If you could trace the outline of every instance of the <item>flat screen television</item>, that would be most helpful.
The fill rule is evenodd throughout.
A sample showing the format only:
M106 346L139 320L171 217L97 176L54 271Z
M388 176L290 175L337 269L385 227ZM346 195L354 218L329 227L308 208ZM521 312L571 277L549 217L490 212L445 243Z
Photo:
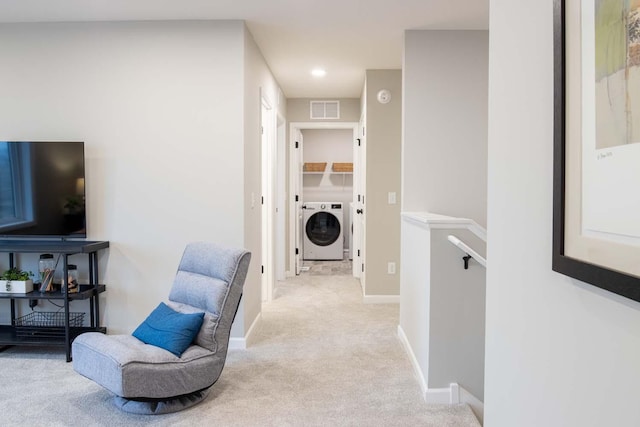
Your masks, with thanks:
M85 173L84 142L60 142L0 141L0 237L23 238L86 238Z

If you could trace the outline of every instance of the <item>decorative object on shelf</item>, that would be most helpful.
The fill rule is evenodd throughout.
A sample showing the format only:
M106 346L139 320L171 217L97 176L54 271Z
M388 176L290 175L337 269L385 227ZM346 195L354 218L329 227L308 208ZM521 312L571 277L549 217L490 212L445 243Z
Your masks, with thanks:
M332 171L335 172L353 172L353 163L351 162L334 162L332 165Z
M377 94L377 98L378 102L382 104L386 104L390 102L391 100L391 94L390 90L386 89L381 89Z
M33 291L33 281L29 278L33 276L33 273L29 271L24 271L17 268L12 268L5 271L0 277L0 292L5 293L27 293Z
M52 283L57 263L58 262L54 262L54 258L53 254L40 254L39 264L40 286L39 288L40 292L52 291Z
M61 293L74 293L78 292L79 288L78 283L78 275L77 266L73 264L67 264L67 286L64 285L64 278L62 279L61 288Z
M303 171L306 172L324 172L326 168L327 163L325 162L305 162L304 164Z

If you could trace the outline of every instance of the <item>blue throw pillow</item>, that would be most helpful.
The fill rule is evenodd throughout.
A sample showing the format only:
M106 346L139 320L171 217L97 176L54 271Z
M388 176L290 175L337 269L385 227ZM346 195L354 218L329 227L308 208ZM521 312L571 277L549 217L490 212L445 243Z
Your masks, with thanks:
M190 345L199 332L203 321L204 312L188 314L180 313L172 309L162 302L132 334L136 338L145 343L159 347L169 351L179 357Z

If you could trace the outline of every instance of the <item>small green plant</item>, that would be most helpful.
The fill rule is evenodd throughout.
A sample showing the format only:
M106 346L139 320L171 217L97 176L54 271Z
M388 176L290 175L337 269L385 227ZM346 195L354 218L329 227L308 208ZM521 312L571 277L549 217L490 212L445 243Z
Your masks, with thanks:
M17 281L25 281L34 275L31 271L24 271L17 268L13 268L6 271L0 275L0 280Z

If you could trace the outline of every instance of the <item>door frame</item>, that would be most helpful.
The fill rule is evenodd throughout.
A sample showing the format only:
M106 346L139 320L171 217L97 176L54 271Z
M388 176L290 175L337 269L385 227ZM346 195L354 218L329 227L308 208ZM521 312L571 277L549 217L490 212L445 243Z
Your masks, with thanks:
M286 174L287 168L286 161L287 155L286 132L286 120L284 116L278 112L276 115L276 152L275 159L276 163L275 194L275 207L276 213L275 236L275 278L277 281L286 279L286 262L287 256L285 247L286 235L286 205L287 201L286 192Z
M261 211L261 247L262 251L261 302L268 302L272 300L275 277L275 223L276 219L274 201L276 173L276 124L277 118L276 113L269 99L261 92L261 119L260 123L261 129L261 191L260 203Z
M358 142L354 148L354 170L358 170L357 176L354 176L353 189L353 213L354 213L352 221L353 227L353 245L359 249L353 253L352 266L353 276L359 279L363 294L366 295L365 289L366 283L364 264L366 256L366 212L365 205L366 183L366 138L364 130L364 123L366 112L363 112L358 127Z
M328 130L339 129L351 129L353 133L353 139L354 144L359 134L359 122L290 122L289 129L290 142L289 147L289 158L288 179L290 192L289 203L289 219L288 223L289 233L289 267L288 276L295 276L296 272L295 257L296 242L297 240L295 222L299 216L299 212L297 212L295 198L296 194L300 196L300 204L302 201L302 188L299 188L300 177L297 175L301 173L302 168L300 164L296 163L295 146L297 131L312 129L324 129ZM360 171L354 171L354 173L360 173ZM303 248L299 248L300 253Z

